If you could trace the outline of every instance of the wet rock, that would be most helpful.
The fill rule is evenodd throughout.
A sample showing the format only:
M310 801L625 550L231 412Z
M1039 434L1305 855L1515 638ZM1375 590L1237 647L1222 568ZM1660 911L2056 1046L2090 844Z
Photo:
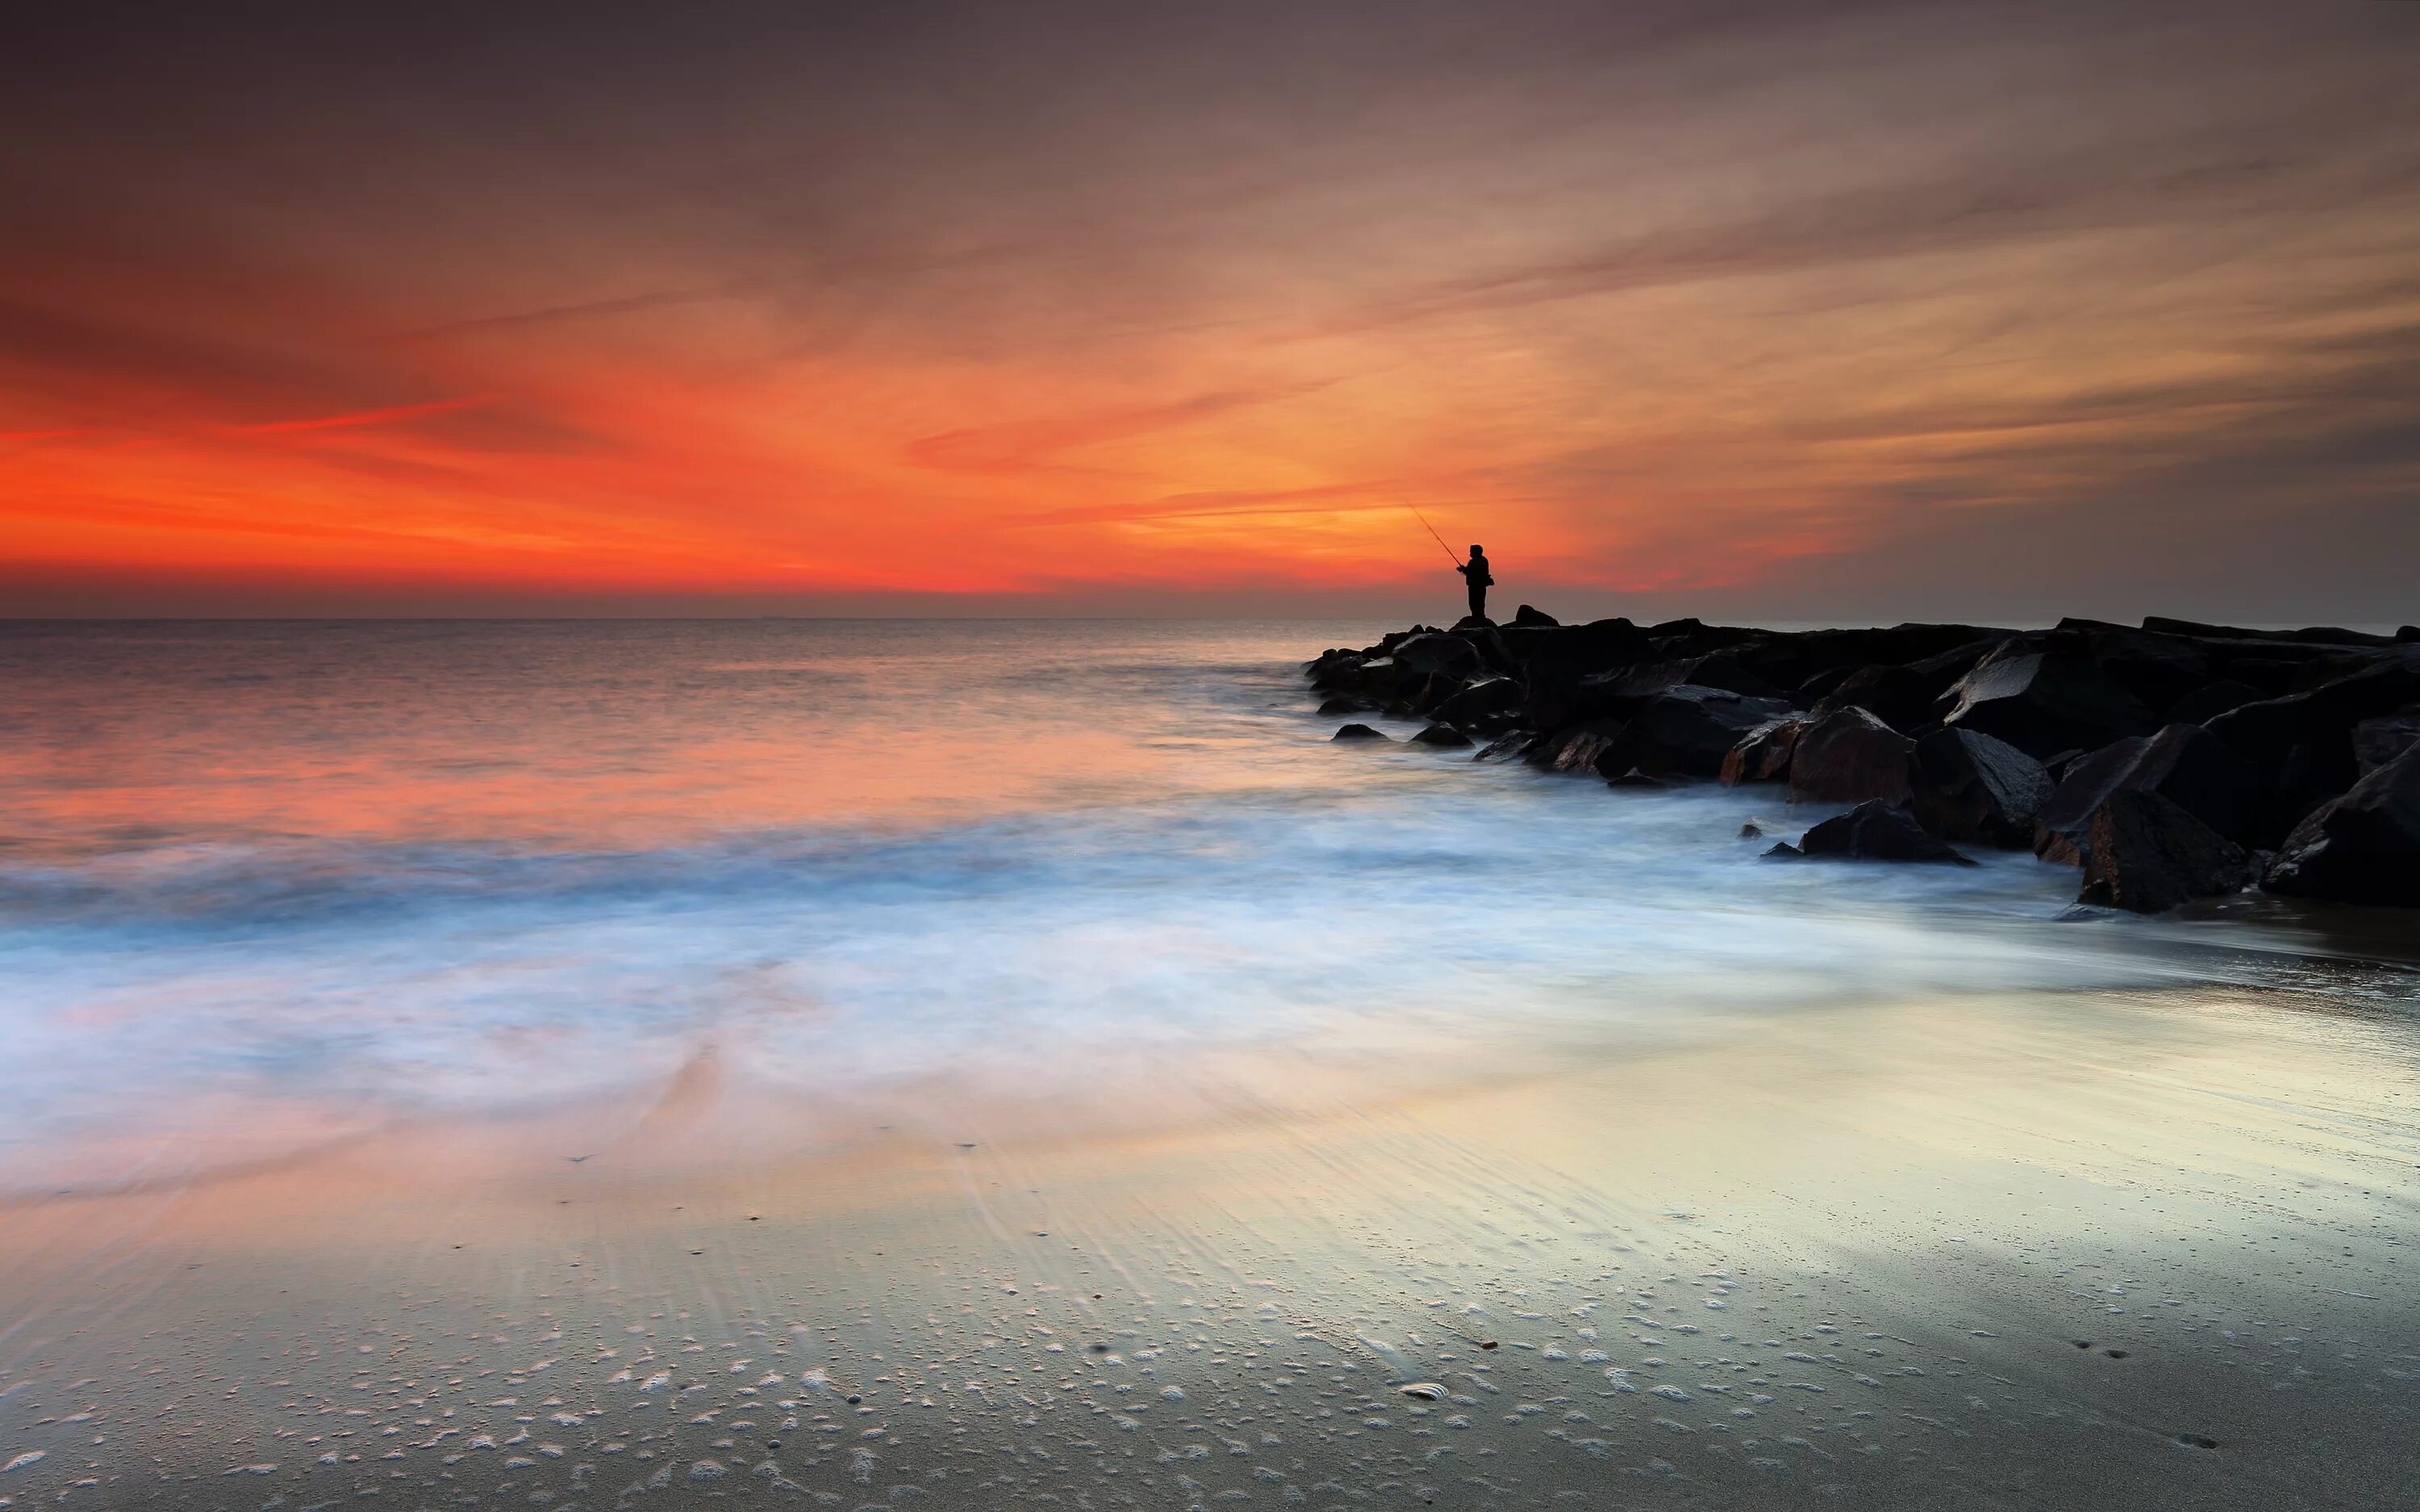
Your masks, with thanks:
M2228 678L2207 684L2183 695L2166 712L2171 722L2204 724L2220 714L2267 696L2262 689L2246 683Z
M1944 695L1941 723L1988 733L2040 758L2071 747L2093 748L2123 736L2150 733L2158 724L2149 708L2078 651L2024 651L2023 641L2010 640L1990 654Z
M1750 820L1743 823L1737 837L1744 840L1763 838L1767 832L1758 821Z
M1514 626L1527 628L1535 627L1557 627L1560 623L1552 616L1527 604L1519 605L1511 623Z
M1932 713L1941 697L2001 643L1993 640L1978 640L1934 656L1904 664L1867 666L1855 669L1837 680L1821 696L1813 710L1818 717L1847 706L1861 706L1899 731L1913 735L1930 731L1936 723Z
M2110 794L2123 790L2155 792L2174 801L2221 835L2241 841L2253 825L2259 796L2256 773L2222 741L2200 725L2170 724L2149 738L2131 737L2097 750L2071 767L2041 808L2033 845L2038 856L2061 864L2083 865L2091 816Z
M2040 816L2055 788L2045 768L2026 753L1980 732L1945 728L1916 743L1908 764L1911 811L1927 831L1944 840L2021 850L2031 845Z
M2408 648L2319 687L2286 696L2246 703L2212 718L2206 727L2249 764L2265 794L2247 841L2261 845L2276 843L2306 814L2359 779L2350 739L2353 725L2394 713L2420 700L2420 653Z
M1497 627L1496 622L1482 615L1466 615L1450 628L1456 632L1482 629L1492 630Z
M1725 786L1783 779L1788 774L1794 746L1807 725L1803 718L1792 717L1764 722L1752 730L1727 752L1718 775Z
M2250 859L2242 848L2215 832L2180 804L2157 792L2122 788L2109 794L2092 814L2085 846L2085 879L2078 903L2144 913L2164 912L2197 898L2234 893L2251 881Z
M1871 798L1898 806L1909 798L1908 762L1915 743L1862 707L1844 707L1810 722L1798 737L1788 767L1790 801L1861 803Z
M1475 744L1467 734L1449 724L1433 722L1409 738L1414 743L1443 748L1466 748Z
M2420 707L2412 707L2389 716L2355 723L2350 737L2356 768L2363 777L2390 763L2420 741Z
M1412 637L1397 646L1392 654L1395 663L1420 677L1451 677L1459 682L1479 672L1483 662L1480 653L1468 639L1462 636L1440 632Z
M1878 799L1862 802L1846 813L1825 820L1807 830L1798 844L1805 856L1946 863L1971 866L1977 863L1925 831L1906 809Z
M2333 645L2391 645L2397 643L2395 638L2335 627L2315 627L2288 630L2264 630L2217 625L2157 616L2146 616L2142 623L2143 629L2197 639Z
M2192 638L2086 620L2063 619L2045 640L2045 650L2074 652L2093 663L2113 681L2155 713L2169 710L2177 702L2217 676L2211 648Z
M1989 647L2014 635L2013 631L1971 625L1907 623L1889 627L1821 630L1790 635L1773 635L1756 643L1736 648L1740 663L1776 686L1801 688L1811 700L1833 690L1831 685L1808 689L1809 680L1829 672L1837 679L1867 666L1904 666L1975 645Z
M2413 745L2364 777L2347 793L2319 806L2290 832L2262 883L2267 890L2340 902L2407 906L2420 905L2420 745Z
M1523 668L1528 696L1523 718L1534 729L1552 730L1617 712L1618 691L1610 686L1609 676L1639 663L1657 659L1655 648L1644 633L1628 620L1620 618L1529 632L1537 638Z
M1599 759L1599 770L1609 775L1634 765L1650 774L1717 777L1728 753L1751 730L1792 712L1786 703L1691 685L1681 685L1646 700L1628 722L1619 742Z
M1531 746L1523 759L1529 764L1548 770L1566 772L1596 772L1599 760L1621 737L1626 726L1620 720L1592 721L1544 736Z
M1435 720L1491 734L1503 731L1517 722L1525 700L1521 685L1512 678L1485 674L1468 683L1430 711Z
M1528 731L1513 730L1497 736L1478 751L1472 759L1479 762L1496 762L1525 759L1530 751L1545 738Z
M1330 738L1332 742L1375 741L1391 743L1390 738L1373 728L1362 723L1347 723L1340 728Z
M1324 716L1330 716L1372 711L1372 706L1368 701L1355 696L1338 695L1327 698L1321 703L1317 712Z
M1761 859L1799 859L1805 857L1807 854L1786 841L1776 843L1761 854Z
M1608 786L1617 789L1662 789L1676 785L1673 779L1647 774L1634 765L1619 776L1608 779Z
M1731 651L1723 650L1692 656L1639 664L1606 679L1606 687L1617 696L1641 698L1679 686L1703 687L1794 704L1796 699L1789 690L1775 687L1746 669Z

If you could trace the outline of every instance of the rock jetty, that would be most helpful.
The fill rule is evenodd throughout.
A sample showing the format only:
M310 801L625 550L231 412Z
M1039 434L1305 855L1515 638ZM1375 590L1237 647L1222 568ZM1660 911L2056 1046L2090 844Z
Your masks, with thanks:
M1392 632L1370 647L1329 649L1304 667L1323 714L1379 713L1427 721L1414 741L1638 788L1694 779L1783 785L1790 800L1852 806L1772 855L1940 862L1965 859L1959 846L2026 850L2081 872L2080 902L2151 913L2255 886L2278 893L2355 903L2420 907L2420 626L2389 637L2337 628L2260 631L2149 616L2137 626L2070 618L2046 630L1929 624L1791 633L1674 621L1641 626L1621 618L1567 625L1525 604L1508 624L1477 619ZM1339 739L1378 735L1355 723Z

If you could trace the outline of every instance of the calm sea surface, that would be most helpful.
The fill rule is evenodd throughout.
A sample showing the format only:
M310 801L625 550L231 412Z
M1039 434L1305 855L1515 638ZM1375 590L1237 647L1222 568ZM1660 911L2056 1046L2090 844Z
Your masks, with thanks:
M1302 658L1381 628L1342 623L768 622L16 625L0 636L0 1182L111 1184L275 1155L399 1119L520 1111L656 1082L709 1045L738 1076L817 1100L839 1133L855 1117L919 1117L914 1087L940 1078L1084 1103L1140 1103L1269 1046L1326 1057L1283 1096L1348 1096L1362 1074L1449 1074L1473 1046L1547 1053L1574 1039L1678 1032L1706 1015L1932 991L2108 984L2257 969L2225 950L2178 953L2175 928L2063 922L2073 873L2001 856L1975 870L1773 866L1737 831L1752 814L1798 826L1775 792L1608 793L1598 783L1470 764L1466 753L1335 748L1297 673ZM2259 943L2253 925L2203 925L2213 944Z

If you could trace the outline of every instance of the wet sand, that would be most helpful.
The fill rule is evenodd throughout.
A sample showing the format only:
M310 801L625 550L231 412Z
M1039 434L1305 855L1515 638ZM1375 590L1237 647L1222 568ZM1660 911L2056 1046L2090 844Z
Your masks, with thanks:
M1274 1053L1093 1102L970 1103L935 1085L885 1108L814 1107L751 1085L737 1054L704 1054L668 1083L542 1117L386 1128L283 1163L149 1188L18 1199L0 1221L0 1496L15 1506L661 1506L748 1504L844 1506L2380 1506L2420 1480L2420 1271L2411 1254L2420 1180L2420 1048L2401 977L2336 966L2276 987L1947 996L1700 1021L1684 1032L1548 1052L1517 1042L1320 1104L1353 1049Z

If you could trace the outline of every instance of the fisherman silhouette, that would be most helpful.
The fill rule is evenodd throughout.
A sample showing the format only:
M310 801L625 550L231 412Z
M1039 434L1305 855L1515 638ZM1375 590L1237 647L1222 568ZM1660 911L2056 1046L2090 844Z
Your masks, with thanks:
M1487 588L1495 581L1489 570L1489 563L1481 545L1470 546L1468 562L1458 566L1456 570L1466 577L1468 593L1469 615L1476 619L1485 619L1484 606Z

